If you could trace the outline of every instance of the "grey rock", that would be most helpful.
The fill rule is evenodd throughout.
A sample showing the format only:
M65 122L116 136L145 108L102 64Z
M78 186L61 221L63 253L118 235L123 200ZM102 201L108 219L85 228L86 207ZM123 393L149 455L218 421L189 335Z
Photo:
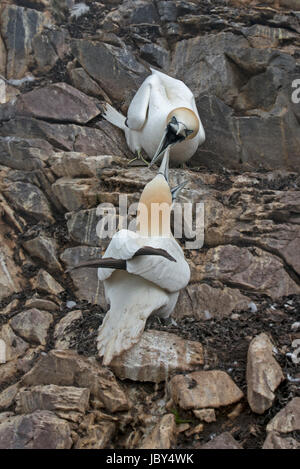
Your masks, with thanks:
M51 223L54 221L48 201L42 191L36 186L32 184L19 181L13 183L7 184L3 191L5 195L15 209L28 216L32 217L36 220Z
M8 362L23 355L29 347L29 344L15 334L9 324L4 324L0 330L0 337L4 342L6 346L6 350L5 357L7 362Z
M13 317L10 321L10 324L12 328L16 333L29 342L45 345L49 328L53 320L53 315L45 311L41 311L33 308L27 311L22 312Z
M276 432L284 434L300 430L300 397L294 397L284 408L279 411L267 425L267 432Z
M165 70L168 70L170 61L170 55L169 51L162 47L156 44L150 43L146 43L140 47L141 55L141 57L148 61L151 64L159 67Z
M72 123L85 124L100 114L100 111L92 100L84 94L73 87L65 83L58 83L48 86L36 89L19 97L17 103L17 110L18 114L40 119L59 121Z
M61 266L57 258L57 242L53 239L40 234L38 237L23 242L23 246L25 249L32 257L37 258L44 262L49 268L51 270L62 270Z
M273 345L268 337L265 333L261 333L251 341L248 351L247 366L247 394L248 402L253 412L260 414L262 414L273 405L275 397L275 392L280 383L284 380L284 376L282 372L281 368L273 356Z
M55 344L55 348L59 350L65 350L69 348L72 340L75 338L75 334L69 330L73 323L81 319L82 319L82 313L78 310L74 310L65 315L60 321L56 324L54 332Z
M16 137L2 137L0 140L0 163L13 169L29 171L43 168L48 159L52 153L52 147L46 140L36 139L24 139Z
M40 291L47 294L51 294L55 296L58 295L64 291L64 288L46 271L42 269L40 269L36 277L33 281L33 287L39 291Z
M174 403L178 404L181 408L186 410L190 409L215 408L232 404L241 400L243 396L243 393L232 380L228 374L223 371L215 370L210 371L197 371L184 375L179 375L175 376L170 380L169 385L170 395Z
M129 350L125 352L110 363L110 367L118 378L125 379L130 379L134 381L147 381L158 382L167 380L170 375L184 371L190 371L204 364L202 344L194 341L186 341L175 335L161 331L147 330L141 337L140 341Z
M96 268L80 268L70 272L71 277L76 288L76 297L79 299L84 299L93 304L98 304L107 309L107 304L105 299L103 283L98 279L97 270ZM101 248L84 246L77 246L79 247L69 248L64 251L61 256L61 260L66 264L67 268L71 268L77 265L81 262L102 257L102 252Z
M38 411L31 414L12 417L0 425L0 449L70 449L72 445L71 432L69 425L66 421L56 417L54 413L47 411Z
M60 386L70 386L87 387L91 390L91 395L99 399L110 412L114 412L128 410L129 404L127 397L123 390L117 382L112 372L98 363L94 357L87 358L79 355L73 351L61 351L53 350L46 355L42 356L29 373L22 378L21 384L25 386L54 384Z
M42 30L43 26L47 20L43 14L35 10L12 5L6 5L1 14L1 34L5 42L7 53L6 77L16 79L23 78L32 62L32 58L31 54L32 50L32 43L34 36Z
M16 398L17 406L17 413L26 414L31 413L37 410L47 410L55 412L77 412L84 413L87 411L89 404L89 397L90 393L89 389L69 386L59 386L51 384L52 385L38 386L34 386L30 388L22 388L20 389Z
M67 32L63 29L59 30L48 30L50 29L42 31L41 33L35 35L32 42L32 46L34 55L34 59L36 63L34 71L35 74L44 74L50 72L57 63L60 58L62 60L69 51L69 36Z
M129 103L134 93L148 73L144 66L139 63L131 52L125 46L121 48L106 44L82 39L74 40L72 47L73 53L81 65L91 77L95 79L108 95L113 99Z
M226 449L230 450L235 449L243 449L241 445L235 440L229 432L224 432L217 436L207 443L201 446L200 449L206 449L218 450L222 449L222 450Z

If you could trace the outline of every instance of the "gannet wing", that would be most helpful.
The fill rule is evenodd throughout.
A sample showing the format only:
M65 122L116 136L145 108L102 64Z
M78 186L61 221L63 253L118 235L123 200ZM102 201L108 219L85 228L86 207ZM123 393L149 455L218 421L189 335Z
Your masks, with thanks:
M137 275L157 285L168 292L175 292L180 290L186 286L190 279L190 268L184 257L183 251L174 238L149 237L147 240L148 245L156 248L160 248L164 250L177 261L173 262L166 258L161 256L145 256L135 257L127 261L127 272Z
M103 357L103 364L108 365L114 357L131 348L139 339L144 329L147 318L155 311L168 305L169 299L168 294L158 287L143 279L122 271L115 271L105 283L105 290L107 299L110 304L110 308L106 315L98 333L97 344L99 355Z
M146 79L138 90L131 102L128 110L126 124L130 129L135 130L140 130L144 125L146 121L151 91L151 76Z

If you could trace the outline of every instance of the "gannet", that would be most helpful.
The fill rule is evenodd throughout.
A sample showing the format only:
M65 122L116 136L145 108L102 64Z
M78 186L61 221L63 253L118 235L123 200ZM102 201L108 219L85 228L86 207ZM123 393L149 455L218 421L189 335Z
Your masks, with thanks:
M123 130L130 150L140 156L142 148L154 164L168 147L171 147L170 160L174 165L182 164L191 158L198 148L205 140L205 132L198 113L193 93L183 82L151 68L152 74L146 78L132 100L126 118L106 102L103 116L110 122Z
M172 235L170 225L170 217L172 204L175 194L179 191L183 184L171 191L169 186L168 179L169 149L167 150L158 173L145 187L141 195L137 211L137 232L122 229L114 235L102 259L97 261L92 261L76 266L76 268L94 266L98 267L98 278L104 282L105 295L110 307L98 332L97 345L100 357L103 357L103 364L108 366L114 357L131 348L139 339L144 329L147 318L154 313L163 318L168 318L174 309L178 299L179 291L187 285L190 279L190 268L184 257L183 251ZM150 213L155 203L161 204L165 215Z

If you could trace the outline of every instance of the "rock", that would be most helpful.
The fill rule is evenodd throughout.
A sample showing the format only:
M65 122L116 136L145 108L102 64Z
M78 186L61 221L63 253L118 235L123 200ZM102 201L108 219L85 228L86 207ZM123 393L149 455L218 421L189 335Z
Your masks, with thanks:
M107 102L112 103L107 95L97 83L97 82L90 77L83 68L69 69L69 75L73 86L81 91L86 94L98 98L103 98Z
M32 42L35 35L41 31L47 20L43 13L37 11L32 9L11 5L6 5L1 12L1 34L4 41L7 53L6 78L11 79L11 78L16 79L23 78L28 71L32 61L31 52L32 54Z
M48 201L42 191L36 186L32 184L19 181L15 182L11 182L2 190L5 196L15 209L26 216L34 218L37 221L42 221L48 223L53 223L54 221Z
M115 432L116 428L115 423L111 422L107 422L100 425L93 425L89 426L86 436L78 440L75 446L75 449L104 449L109 447L109 444Z
M101 121L98 125L99 128L95 128L70 124L69 125L63 124L51 123L37 119L21 117L5 121L0 129L0 136L6 137L8 135L23 138L34 138L47 140L54 148L65 151L83 152L87 155L116 155L124 157L124 155L132 155L125 143L125 138L123 132L107 122Z
M187 431L185 433L186 436L189 437L193 435L197 435L199 433L203 432L204 426L203 424L198 424L198 425Z
M228 450L237 449L243 449L241 445L235 440L229 432L225 432L214 438L209 442L201 446L200 449L214 449L212 450L220 449L224 450L225 449L230 449Z
M38 411L31 414L12 417L0 425L0 449L70 449L72 445L71 433L68 423L56 416L52 412L46 411Z
M18 307L19 303L20 302L16 299L15 299L4 308L0 310L0 314L6 316L13 312Z
M279 115L275 115L246 117L241 117L236 120L237 132L239 136L242 150L241 159L245 164L247 168L248 163L252 169L260 167L270 170L284 168L292 171L295 170L299 171L299 146L300 142L299 131L299 124L295 115L285 106L280 111ZM257 145L253 146L253 139L255 135Z
M68 211L73 211L78 210L82 208L88 208L92 207L96 205L98 201L98 194L100 190L98 181L94 179L82 179L60 178L52 185L53 192L63 206Z
M244 405L242 403L238 403L233 409L227 416L230 420L234 420L241 414L244 409Z
M97 209L95 208L93 209L81 210L74 213L67 214L67 222L68 232L72 240L78 243L83 244L94 247L99 246L103 246L108 244L109 240L102 240L97 234L97 226L100 220L100 215L97 215Z
M229 32L225 33L221 33L202 36L178 42L175 47L171 68L172 74L185 83L192 91L197 99L202 94L212 94L224 101L227 105L231 105L238 94L239 89L243 82L243 78L233 63L228 60L225 54L228 48L240 49L248 46L247 40L241 36L236 36Z
M107 310L107 303L105 297L103 283L98 278L97 269L85 268L81 268L70 272L70 275L77 290L75 294L78 299L84 299L93 304L98 304ZM99 258L102 257L102 250L96 247L78 246L73 248L69 248L64 251L60 257L68 269L69 269L77 265L81 262Z
M3 384L7 382L11 382L11 380L17 372L17 360L15 359L5 363L0 362L0 386L1 388Z
M56 324L54 332L54 338L56 339L55 344L55 348L59 350L63 350L68 349L74 337L74 333L68 330L73 323L78 320L82 318L82 313L78 310L74 310L69 313L65 316Z
M155 66L159 67L164 70L168 70L170 61L170 53L164 48L156 44L150 43L146 43L140 47L141 55L142 59L143 58Z
M43 298L39 298L37 295L26 301L25 306L28 309L34 308L42 310L47 311L53 312L58 310L58 305L52 301Z
M285 41L293 39L295 37L295 33L286 29L281 28L271 27L259 24L256 24L249 27L243 28L243 34L248 40L251 46L259 49L272 48L274 49L277 48Z
M6 51L4 42L0 34L0 74L3 76L5 76L6 68ZM0 102L2 102L1 99Z
M147 75L147 71L145 67L137 61L132 53L125 45L121 48L109 44L83 39L78 39L73 41L72 46L72 52L80 64L92 78L94 78L108 95L113 99L117 101L129 103L133 95Z
M45 236L40 233L37 237L23 242L23 246L28 253L29 253L31 257L40 259L42 261L47 265L50 270L56 270L61 271L62 269L60 264L57 258L57 242L53 239Z
M88 387L92 395L100 400L110 412L114 412L128 410L129 404L126 395L116 381L113 374L106 368L101 367L94 358L85 358L72 351L61 351L53 350L41 358L30 372L23 377L21 382L23 386L54 384L61 386L71 386Z
M1 202L0 203L0 300L14 293L22 290L25 283L21 275L21 268L14 262L15 237L11 229L5 224L4 224L2 219L3 209Z
M215 410L213 409L196 409L198 410L193 410L193 412L196 418L207 423L215 422L216 420Z
M40 33L35 35L32 42L32 46L34 54L35 65L34 72L36 74L47 74L52 68L59 63L59 59L63 60L65 56L69 53L69 36L65 29L57 30L52 30L45 30Z
M259 293L263 293L275 299L286 295L295 294L300 291L299 287L286 272L282 261L277 257L258 248L242 248L231 245L226 245L208 250L205 260L201 258L201 266L195 258L196 270L192 274L193 281L202 281L206 279L216 279L226 283L229 282L237 287L253 291Z
M180 319L187 316L191 316L198 320L208 320L214 318L218 318L229 317L233 311L240 311L248 309L249 298L241 294L239 290L227 287L219 288L214 288L207 284L204 283L200 284L190 284L185 290L181 292L173 314L176 319Z
M0 137L0 163L13 169L29 171L43 168L52 153L52 146L47 141L40 139L24 139L16 137Z
M260 414L262 414L271 407L275 398L274 392L282 381L284 380L284 376L280 367L273 356L273 346L269 338L265 333L261 333L251 341L248 351L247 364L247 394L248 402L253 412Z
M117 163L121 164L123 159L109 155L89 156L88 158L85 153L73 152L58 152L50 159L51 169L57 177L66 177L70 178L79 177L93 177L98 176L103 168L109 168Z
M5 342L6 348L6 361L8 362L23 355L30 346L24 340L17 336L9 325L10 324L4 324L0 330L0 338Z
M99 110L92 100L75 88L65 83L57 83L41 88L35 89L29 93L23 94L18 98L17 105L17 114L24 115L35 118L48 120L72 122L80 124L85 124L100 114Z
M224 205L217 203L214 199L210 199L206 202L205 209L206 228L205 237L207 245L214 246L221 244L236 244L242 233L245 242L256 245L262 249L269 251L284 259L287 264L298 273L300 273L300 263L297 256L292 255L300 247L299 234L299 226L294 214L300 209L300 193L296 190L275 190L264 194L259 189L260 185L281 184L279 174L275 172L264 178L244 179L237 178L232 189L227 192L224 201ZM247 185L247 194L241 194L241 187ZM234 207L229 203L234 199ZM291 177L286 175L282 178Z
M14 414L13 412L1 412L0 415L0 424L2 424L4 422L9 418L15 415Z
M148 330L141 337L140 341L129 350L125 352L110 363L110 367L116 376L122 379L130 379L134 381L147 381L158 382L167 380L169 376L177 372L186 371L190 371L204 364L202 345L198 342L186 341L175 335L167 332Z
M8 409L14 402L15 399L18 392L19 387L19 383L17 383L10 386L3 390L0 394L0 411ZM1 429L0 431L0 449L1 447Z
M243 396L242 392L225 372L217 370L211 371L198 371L185 375L178 375L172 378L169 384L170 394L173 401L183 409L187 410L191 409L212 408L216 408L229 405L239 401Z
M224 165L229 168L241 168L241 146L236 127L234 117L233 109L216 96L210 94L206 94L200 96L196 101L197 106L206 134L206 140L198 149L191 161L196 165L204 165L209 168L217 170Z
M10 320L10 324L13 330L23 338L29 342L44 345L46 345L47 336L49 328L53 321L53 316L49 313L45 311L41 311L37 309L30 309L30 310L19 313Z
M146 436L139 446L139 449L169 449L174 447L176 443L177 436L175 418L173 414L165 414L160 420L148 436Z
M267 425L267 432L274 432L283 433L283 434L292 432L300 430L300 397L295 397L279 412L273 418Z
M89 397L90 393L89 389L67 386L68 387L52 385L47 385L45 386L36 386L29 388L21 388L18 393L16 400L17 404L17 413L26 414L34 412L37 410L47 410L55 412L77 412L84 413L87 411L89 404Z
M47 272L41 269L40 269L33 283L33 287L39 291L49 294L49 293L53 295L58 295L64 291L64 290L60 284Z
M293 449L300 449L300 445L294 438L288 437L282 437L275 432L272 432L268 433L267 437L263 445L262 449L286 449L284 450Z

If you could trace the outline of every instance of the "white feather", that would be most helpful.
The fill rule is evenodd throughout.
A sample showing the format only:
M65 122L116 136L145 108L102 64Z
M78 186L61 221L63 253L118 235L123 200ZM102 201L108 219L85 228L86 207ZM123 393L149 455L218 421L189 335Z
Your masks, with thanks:
M104 257L127 260L127 271L98 268L98 278L104 281L105 294L110 307L100 328L97 341L99 355L104 357L102 362L107 366L114 357L131 348L139 339L144 329L147 318L154 313L164 318L168 317L175 307L180 289L186 286L190 278L190 269L184 258L183 251L177 243L174 238L150 237L143 237L137 233L126 230L122 230L114 235L106 251ZM133 255L143 246L165 249L169 254L175 258L176 262L171 261L161 256L144 255L132 259Z
M77 19L81 16L89 12L90 8L89 6L82 2L77 4L76 4L70 8L70 15L71 17L75 17Z
M103 357L103 364L108 365L115 356L120 355L123 351L127 350L137 343L144 329L147 318L155 311L167 305L169 301L168 295L160 288L141 278L122 271L115 271L105 283L105 288L107 299L110 304L110 308L99 330L97 341L99 355Z
M161 72L151 69L152 74L145 80L135 95L129 107L127 117L127 127L125 125L125 117L120 114L108 105L104 117L113 124L124 130L128 146L134 154L143 148L149 157L153 157L160 143L165 130L167 117L172 110L179 107L183 107L193 110L199 120L199 130L196 136L190 140L186 140L173 146L170 152L170 157L173 162L178 163L182 163L190 159L197 149L200 144L204 142L205 138L205 133L199 116L194 97L190 89L181 81L173 78ZM124 120L122 122L120 117L116 117L117 112Z

